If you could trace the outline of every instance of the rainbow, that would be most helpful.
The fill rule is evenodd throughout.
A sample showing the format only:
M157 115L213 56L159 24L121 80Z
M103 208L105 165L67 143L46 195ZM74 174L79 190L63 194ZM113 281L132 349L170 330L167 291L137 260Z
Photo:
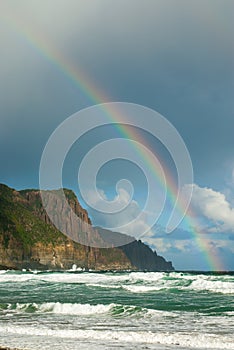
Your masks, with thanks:
M82 71L78 69L77 64L70 62L63 52L57 49L49 39L49 38L42 35L43 31L36 30L33 25L29 25L24 21L13 13L6 2L0 6L5 7L4 12L9 14L4 19L6 25L17 35L25 41L35 50L68 78L70 82L74 83L86 97L88 97L93 104L101 104L110 100L100 87L95 86L94 82ZM208 270L224 271L225 268L217 252L211 252L209 241L204 236L196 230L196 221L195 214L190 209L183 221L187 226L197 245L206 261ZM112 109L106 104L103 108L107 117L113 122L116 122L116 127L122 136L132 139L139 140L142 136L135 131L134 132L124 124L120 124L120 117L116 118L116 112L112 107ZM177 199L177 190L176 185L164 163L163 169L167 171L165 171L167 187L167 192L172 203ZM144 159L145 163L155 175L158 181L163 183L163 179L160 179L156 169L149 156L145 153L135 144L134 146ZM179 203L179 210L184 213L183 203ZM144 144L146 145L146 140L144 140Z

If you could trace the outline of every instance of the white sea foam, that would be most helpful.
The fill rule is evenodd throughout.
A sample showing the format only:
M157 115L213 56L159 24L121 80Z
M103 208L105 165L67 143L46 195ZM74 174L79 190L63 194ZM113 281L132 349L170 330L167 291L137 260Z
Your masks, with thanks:
M168 345L174 345L182 347L197 349L195 348L220 349L233 349L233 343L229 336L209 334L207 333L194 334L175 332L177 333L169 332L160 332L131 331L101 330L92 330L88 329L84 330L78 329L74 330L66 329L59 330L51 329L15 326L0 326L0 333L4 334L11 334L22 335L31 337L36 336L49 337L77 339L110 341L112 340L133 343L138 343Z
M106 283L111 283L109 282L117 283L121 281L125 281L128 280L128 275L111 275L105 274L105 275L97 273L55 273L47 274L39 273L35 272L30 273L26 273L20 274L16 273L2 274L0 276L0 282L23 282L31 280L42 281L56 283L99 283L97 282Z
M62 314L67 315L82 315L111 314L114 316L119 316L124 315L130 316L137 313L143 316L141 317L162 317L167 316L174 317L178 317L178 313L173 312L169 311L157 310L145 308L140 308L136 306L132 305L126 305L116 304L112 303L107 305L101 304L94 305L88 304L70 303L50 302L40 304L34 303L21 303L11 304L9 303L5 305L2 310L6 312L10 315L9 312L33 313L50 313L60 315Z
M81 273L75 274L69 273L63 274L65 273L54 273L50 275L40 275L37 277L41 280L49 282L60 283L81 283L85 284L92 283L96 284L99 283L103 284L108 283L117 283L128 280L128 276L126 275L113 275L94 273Z
M234 311L229 311L225 312L226 315L230 316L234 316Z
M133 272L129 274L129 280L134 282L136 281L140 281L153 282L158 281L165 277L166 275L166 273L162 272Z
M104 305L102 304L93 305L87 304L77 304L67 303L61 304L63 303L47 303L43 304L39 307L39 311L49 311L58 314L82 315L101 314L106 313L112 309L115 305L115 304Z
M190 286L189 286L184 289L190 289L198 291L204 291L204 290L213 292L217 293L230 294L234 294L234 284L231 282L226 282L214 280L206 280L201 278L197 278L199 279L193 281Z
M102 304L92 305L88 304L70 303L49 302L47 303L38 304L36 303L17 303L16 306L15 310L18 311L27 311L33 309L37 312L45 312L57 314L78 315L90 315L106 313L112 309L115 305L116 304L112 304L106 305ZM9 304L8 309L9 309L13 308L11 304Z
M133 293L145 293L149 292L156 291L163 289L163 287L151 286L147 286L131 285L122 285L122 288Z
M53 273L49 274L36 272L32 273L15 273L7 271L0 271L0 282L10 282L15 283L19 282L23 283L29 281L38 281L52 283L79 284L84 284L88 286L110 288L123 288L128 291L134 293L141 293L166 289L177 288L175 289L202 291L203 290L217 293L230 294L234 293L234 278L231 276L222 276L222 281L218 276L204 275L192 275L174 272L170 273L170 274L162 272L150 272L146 273L142 272L133 272L122 274L112 274L88 273L84 272L80 273Z
M118 289L122 288L122 285L120 284L113 284L97 283L88 283L85 285L92 287L104 288L111 289Z
M32 274L16 274L10 273L12 274L5 273L0 275L0 282L25 282L35 278L36 277Z

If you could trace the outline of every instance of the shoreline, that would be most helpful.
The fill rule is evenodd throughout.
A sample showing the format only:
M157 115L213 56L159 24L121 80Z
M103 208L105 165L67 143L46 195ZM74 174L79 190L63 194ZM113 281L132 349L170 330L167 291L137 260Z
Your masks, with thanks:
M0 350L23 350L18 348L13 348L5 346L0 346ZM28 348L28 350L29 350L29 349Z

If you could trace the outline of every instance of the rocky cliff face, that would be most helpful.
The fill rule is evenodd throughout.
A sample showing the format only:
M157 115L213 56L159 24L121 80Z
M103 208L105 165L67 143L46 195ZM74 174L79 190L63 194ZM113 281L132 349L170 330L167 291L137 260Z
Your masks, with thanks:
M119 270L133 268L132 264L122 251L118 249L100 249L78 244L64 235L53 226L43 208L38 190L27 190L20 192L11 189L4 185L0 185L0 265L4 267L16 269L28 268L35 269L70 269L74 263L80 267L88 269L102 270L109 269L115 269ZM81 207L72 191L66 190L69 202L82 218L84 223L90 223L87 212ZM92 230L93 240L102 240L97 230ZM64 223L65 226L70 224L68 216ZM58 209L63 210L63 208Z
M158 259L159 257L147 246L140 242L135 241L125 246L118 248L95 248L85 245L78 244L59 231L51 222L42 205L40 194L39 190L32 190L16 191L4 185L0 185L0 268L23 269L21 268L34 269L70 269L73 264L86 269L103 270L123 270L130 269L153 270L171 270L173 266L162 258L161 263ZM70 206L76 215L82 219L79 223L74 223L71 218L71 214L63 203L59 209L60 212L64 212L66 219L61 222L61 231L72 230L74 233L74 226L77 231L77 235L84 235L85 231L87 241L104 245L107 241L106 236L113 234L107 230L105 235L101 234L100 230L92 227L87 211L81 207L74 193L68 189L64 191ZM55 191L49 191L47 196L58 195ZM52 210L56 208L49 208Z
M87 247L79 245L70 240L69 240L55 244L51 243L47 243L47 244L40 242L33 244L30 248L26 248L19 243L19 241L12 238L9 240L9 244L7 248L4 245L2 241L0 241L0 267L10 269L29 269L50 270L71 269L74 264L85 269L102 270L122 270L131 269L134 267L125 255L119 251L110 249L109 252L106 248L100 249Z
M65 198L63 198L61 190L43 191L43 207L42 203L40 190L25 190L19 192L26 200L33 213L44 222L54 227L47 213L50 213L53 218L53 222L56 223L56 227L62 232L75 241L87 246L107 247L96 229L92 227L90 218L88 216L88 212L82 208L75 195L71 190L64 189ZM46 208L45 212L44 205Z

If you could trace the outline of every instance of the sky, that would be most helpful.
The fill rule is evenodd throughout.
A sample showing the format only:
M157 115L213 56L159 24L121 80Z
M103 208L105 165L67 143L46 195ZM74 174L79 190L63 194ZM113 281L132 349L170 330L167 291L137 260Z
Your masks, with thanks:
M71 115L97 103L116 101L134 103L153 109L166 118L177 130L183 139L191 157L194 175L193 182L184 187L185 194L193 190L190 211L184 221L170 234L165 233L166 222L172 207L168 197L164 212L159 220L142 240L146 242L160 254L172 261L176 269L219 269L234 270L234 105L233 101L234 81L234 59L233 26L234 2L230 0L151 0L143 1L133 0L112 2L105 0L52 0L45 2L30 0L2 0L0 4L0 43L1 47L0 70L0 181L16 189L39 187L39 168L41 156L47 141L55 129ZM134 190L134 197L127 210L119 215L103 215L89 207L82 198L77 181L77 170L82 159L95 145L103 141L123 136L114 127L107 126L90 131L74 144L64 163L63 175L64 185L76 192L82 204L88 208L94 225L116 227L118 221L124 222L143 209L146 196L147 182L142 171L134 164L125 160L116 159L103 166L97 176L97 183L102 199L119 201L120 205L129 203L130 197L127 188L120 188L118 198L115 187L119 179L130 177ZM149 148L163 159L163 164L174 174L176 169L165 147L144 131L138 130L140 137ZM88 82L103 99L93 99L84 87L83 82ZM86 191L92 205L100 200L87 186ZM147 226L151 213L146 213L139 225ZM134 235L135 225L130 225L127 232Z

